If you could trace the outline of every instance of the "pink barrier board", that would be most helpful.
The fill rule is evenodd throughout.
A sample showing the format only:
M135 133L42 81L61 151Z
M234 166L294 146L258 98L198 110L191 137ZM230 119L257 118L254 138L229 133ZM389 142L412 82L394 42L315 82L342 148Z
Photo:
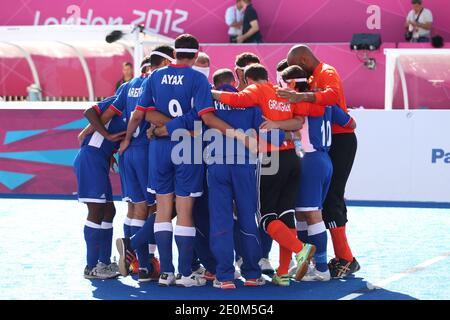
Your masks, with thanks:
M94 25L105 24L143 24L157 33L173 37L181 33L188 32L198 36L201 41L210 43L227 42L227 27L224 22L225 9L234 4L235 0L175 0L171 1L159 0L148 1L144 0L125 1L115 0L58 0L35 0L23 1L3 0L0 15L0 25L36 25L65 23L79 17L81 23ZM254 0L253 3L259 14L261 29L265 42L279 43L284 42L349 42L353 33L381 32L384 42L400 42L404 40L404 23L411 6L411 0L282 0L278 1L268 0ZM435 22L433 31L450 40L450 7L447 0L425 0L425 6L433 12Z
M0 194L42 194L55 196L60 195L70 196L76 192L76 180L73 170L72 165L79 148L77 136L86 123L81 110L0 110ZM120 191L120 183L116 173L112 177L113 189L117 195Z

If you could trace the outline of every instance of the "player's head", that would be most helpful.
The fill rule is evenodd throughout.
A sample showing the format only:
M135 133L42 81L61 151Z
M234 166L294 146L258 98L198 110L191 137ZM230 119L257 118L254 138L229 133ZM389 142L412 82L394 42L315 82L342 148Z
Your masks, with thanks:
M140 65L142 75L148 73L151 69L151 56L149 55L144 57Z
M198 57L199 43L197 39L193 36L189 34L182 34L175 39L175 46L176 58L178 61L182 61L186 64L190 65L190 66L194 65L195 61Z
M230 85L234 87L236 85L236 81L233 73L232 70L228 69L218 69L213 75L213 79L214 87L217 88L224 85Z
M288 62L289 66L296 65L300 67L308 73L308 77L312 75L315 69L320 62L308 46L303 44L301 45L297 45L291 48L288 55Z
M251 64L245 68L244 75L245 82L249 85L257 83L264 83L268 81L268 72L266 68L262 65L260 64Z
M281 75L283 71L289 67L287 60L288 59L284 59L280 61L277 66L277 84L281 85L280 84L280 80L282 80L282 79Z
M133 64L130 62L124 62L122 66L122 70L123 78L125 79L129 79L133 77Z
M152 50L150 57L151 70L153 71L153 70L161 68L168 65L173 62L174 62L175 56L175 51L171 46L165 45L161 45Z
M290 88L295 90L299 92L303 92L309 90L308 80L308 76L305 70L298 66L291 66L287 68L282 72L282 87L286 88Z
M203 52L199 52L198 56L193 67L193 69L194 69L200 72L206 76L207 78L209 77L210 69L210 58L207 54Z
M238 78L241 83L244 83L244 71L247 66L253 64L257 64L261 63L259 57L256 55L252 53L248 52L245 52L240 54L236 57L235 66L235 71Z

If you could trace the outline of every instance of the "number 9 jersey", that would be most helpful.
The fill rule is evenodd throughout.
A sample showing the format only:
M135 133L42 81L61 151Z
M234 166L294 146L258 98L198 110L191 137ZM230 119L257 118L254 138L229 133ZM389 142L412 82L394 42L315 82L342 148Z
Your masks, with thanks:
M148 111L155 110L160 112L171 118L179 117L190 112L193 107L200 117L205 113L214 111L214 106L211 93L210 91L211 87L207 79L204 75L188 66L184 65L175 65L171 65L154 71L149 79L143 85L143 91L137 108Z
M143 85L143 90L137 108L148 111L157 111L173 119L189 114L193 109L200 118L203 114L215 111L211 93L211 87L206 77L199 72L186 65L175 65L171 65L154 71L151 76ZM188 196L197 197L202 194L204 173L203 162L195 160L194 142L190 144L191 150L183 150L183 155L186 151L190 154L189 158L175 164L172 158L172 149L179 143L168 138L157 138L150 143L149 158L149 191L160 195L174 193L178 196L184 197ZM187 116L185 121L191 121L187 127L194 127L194 117ZM165 125L170 128L171 120Z

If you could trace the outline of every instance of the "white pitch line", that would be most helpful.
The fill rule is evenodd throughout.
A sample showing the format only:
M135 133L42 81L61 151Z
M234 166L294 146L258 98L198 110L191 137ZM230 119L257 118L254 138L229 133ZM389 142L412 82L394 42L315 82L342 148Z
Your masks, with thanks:
M380 289L391 283L399 280L411 274L415 273L424 269L438 262L450 257L450 252L445 253L445 254L432 258L421 263L412 268L402 272L395 274L388 278L377 282L373 284L374 289ZM345 296L337 300L352 300L357 298L361 296L367 292L359 293L355 292Z

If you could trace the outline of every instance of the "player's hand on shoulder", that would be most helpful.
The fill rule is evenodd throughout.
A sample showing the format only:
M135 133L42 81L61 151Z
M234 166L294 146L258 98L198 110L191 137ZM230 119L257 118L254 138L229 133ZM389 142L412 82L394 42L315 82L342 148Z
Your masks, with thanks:
M301 99L299 99L299 95L295 90L288 88L279 88L277 91L278 98L279 97L284 99L288 99L290 102L294 103L301 102Z

